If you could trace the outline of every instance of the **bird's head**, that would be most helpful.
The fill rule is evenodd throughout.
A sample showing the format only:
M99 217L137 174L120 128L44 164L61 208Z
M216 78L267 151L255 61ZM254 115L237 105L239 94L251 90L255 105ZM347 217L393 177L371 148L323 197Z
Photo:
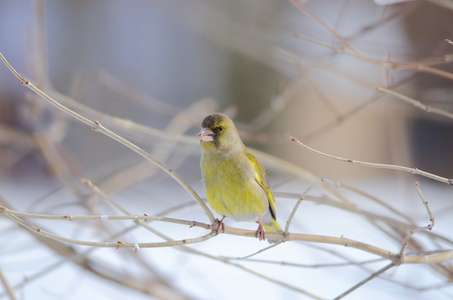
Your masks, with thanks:
M200 140L201 146L204 151L213 151L221 153L230 153L244 150L244 146L240 138L237 130L232 120L222 113L215 113L207 116L203 121L201 125L202 130L200 132L198 136Z

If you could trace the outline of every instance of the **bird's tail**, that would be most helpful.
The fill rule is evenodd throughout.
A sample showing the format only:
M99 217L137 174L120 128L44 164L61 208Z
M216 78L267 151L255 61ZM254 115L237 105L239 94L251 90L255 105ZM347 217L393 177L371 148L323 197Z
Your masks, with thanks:
M264 224L264 223L262 224L265 230L265 232L270 233L279 233L283 232L283 231L276 221L277 220L273 219L273 223L270 225ZM273 244L274 243L278 242L280 240L269 240L268 238L268 242Z

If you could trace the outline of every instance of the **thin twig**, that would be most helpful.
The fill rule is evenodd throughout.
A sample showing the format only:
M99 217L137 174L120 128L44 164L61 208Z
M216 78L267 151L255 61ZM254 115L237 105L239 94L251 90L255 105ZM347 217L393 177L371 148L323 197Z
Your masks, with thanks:
M182 142L189 144L198 144L197 139L190 137L179 135L174 135L170 136L163 131L137 123L131 120L112 116L94 109L74 100L73 99L54 90L49 90L45 92L52 97L58 99L59 102L62 103L76 111L83 113L97 119L101 119L108 124L122 129L123 130L129 130L135 134L139 133L152 138L157 138L160 140L168 140Z
M196 202L192 201L183 203L167 208L159 213L156 214L156 216L165 216L173 213L186 208L196 205Z
M416 182L415 184L417 192L419 195L422 202L425 207L429 217L431 224L429 224L425 227L429 230L433 230L432 229L434 226L434 218L429 207L428 203L425 199L421 191L419 182Z
M4 207L0 207L1 211L6 214L11 214L19 217L26 218L42 219L53 220L66 220L70 221L85 220L112 221L123 220L142 220L146 222L149 221L157 221L177 224L190 226L192 227L196 222L197 227L201 227L205 229L210 229L210 225L197 222L171 218L159 216L143 215L124 215L120 216L116 215L58 215L40 214L21 212L12 210Z
M335 300L340 299L344 297L366 283L375 278L386 271L394 266L394 265L395 264L391 263L374 273L372 275L361 281L355 285L338 296L334 298Z
M211 230L211 232L203 236L197 238L193 238L180 240L173 240L165 242L143 243L129 243L121 241L113 242L97 242L78 240L68 238L58 235L52 233L35 226L28 224L20 218L14 215L7 212L4 212L7 217L14 221L21 226L35 233L48 238L62 242L78 245L87 246L93 246L107 248L132 248L136 249L137 245L141 248L154 248L167 247L180 246L189 244L198 243L205 241L215 236L215 230Z
M287 220L284 232L285 235L288 235L290 226L292 221L299 206L304 199L307 194L317 185L326 180L322 179L320 179L311 184L305 191L303 194L301 194L292 211L288 219Z
M344 210L357 214L367 218L371 220L379 220L383 222L392 228L396 228L409 229L412 227L412 221L408 224L389 217L384 215L381 215L365 210L359 208L355 205L349 205L332 199L325 195L321 196L313 196L309 195L305 197L305 201L310 201L322 205L326 205L332 207L338 208ZM274 192L274 196L281 198L299 199L301 195L297 193L283 192ZM430 236L434 237L448 244L453 245L452 241L442 236L432 232L429 232ZM391 236L395 241L399 241L401 239ZM382 232L385 229L378 227ZM374 224L377 226L379 224ZM427 234L428 232L424 232Z
M33 44L36 57L35 57L33 66L35 71L36 79L40 86L47 88L50 84L49 76L48 57L47 43L46 24L45 25L46 20L45 15L46 9L45 7L46 1L41 0L37 1L33 1L35 13L34 23L33 30Z
M273 244L251 254L241 257L237 257L234 259L239 260L247 260L247 262L249 258L264 252L277 246L282 243L284 242L282 240Z
M347 190L351 191L356 194L364 197L367 198L372 201L387 209L391 212L411 223L413 222L411 219L388 204L374 196L370 194L360 190L354 187L344 183L341 183L340 187Z
M12 300L16 300L17 298L15 294L14 290L10 284L6 276L3 272L2 268L0 266L0 281L2 282L5 289L6 293L9 297Z
M266 126L273 121L278 114L279 113L284 110L293 99L292 95L304 77L305 75L301 74L290 81L285 87L282 92L280 92L278 96L271 100L271 104L260 113L248 126L250 132L251 132L255 135Z
M361 161L343 158L336 156L324 153L318 150L312 148L304 144L294 137L290 137L291 141L297 145L305 149L317 154L340 161L347 162L352 164L374 168L379 168L393 170L402 171L422 176L441 182L446 183L453 186L453 179L449 179L417 169L418 168L411 168L402 166L386 164L372 163Z
M124 82L118 78L111 74L106 71L101 71L96 74L96 78L98 79L100 83L116 94L120 95L126 98L131 101L135 101L139 103L144 106L148 107L150 111L158 113L163 115L174 116L182 111L180 107L164 102L158 100L148 95L141 91L137 90L137 87L132 86Z
M299 39L304 40L313 44L327 48L335 51L339 53L345 54L356 58L369 63L374 64L387 69L411 69L418 72L423 72L428 73L447 78L453 80L453 73L431 67L430 68L429 63L419 62L396 62L392 61L382 60L371 58L361 55L357 55L348 51L347 49L329 46L324 44L305 37L301 35L296 34L295 37Z
M408 244L410 239L416 232L421 230L421 228L416 228L409 230L409 231L402 243L402 245L400 251L400 256L403 255L404 251Z
M385 259L381 258L371 260L354 262L355 261L349 261L342 263L336 263L314 264L303 264L285 261L275 261L263 259L252 259L244 257L237 258L231 257L226 258L231 259L244 260L248 262L253 262L271 264L275 264L284 266L288 266L306 268L315 268L313 269L320 268L341 267L345 267L353 265L362 265L375 263L383 261Z
M386 94L392 95L405 102L411 104L417 108L418 108L428 113L432 113L440 115L448 118L453 119L453 113L448 112L442 109L437 108L433 107L423 104L419 101L415 100L411 98L396 92L385 88L379 87L375 89L380 92L382 92Z
M310 133L303 135L304 139L309 139L320 135L338 126L355 115L362 111L366 108L379 101L385 95L381 94L376 94L378 95L374 96L369 100L365 102L354 107L342 115L337 117L323 125L319 128L310 132ZM412 74L392 85L392 87L395 88L404 84L410 81L410 80L416 75Z
M280 48L275 48L275 53L284 60L294 66L298 70L301 75L296 78L300 78L298 81L303 78L307 81L318 98L332 114L336 116L337 118L341 116L340 112L333 104L333 103L323 91L323 89L316 84L311 78L309 74L309 69L302 66L302 64L296 56L288 51L284 49ZM284 90L287 91L288 87ZM292 87L293 90L296 87Z
M260 158L263 163L281 171L284 171L293 176L304 178L311 182L314 182L320 179L319 177L306 170L295 165L287 161L258 150L254 149L248 148L249 152L250 152ZM347 204L352 205L350 201L330 185L326 184L321 184L320 186L338 199Z
M426 226L420 227L415 228L411 229L403 241L402 246L400 251L400 255L402 255L409 242L409 241L413 234L420 231L428 229L428 230L432 230L432 229L434 225L434 218L429 207L428 203L425 199L421 191L419 182L415 182L415 186L418 194L423 204L426 209L431 223Z
M323 21L310 11L302 4L299 1L295 0L290 0L290 2L294 5L300 10L315 20L331 33L338 39L345 48L350 50L354 55L358 57L362 57L362 54L358 51L347 41L340 35Z
M382 262L385 260L381 258L373 260L358 262L351 259L345 255L333 248L329 247L330 248L325 248L319 245L313 244L307 244L308 247L316 249L320 251L323 251L335 257L345 260L344 265L356 266L359 269L367 273L372 274L375 272L368 267L364 265L370 263ZM412 289L419 291L425 290L424 288L417 285L411 285L405 282L398 281L388 277L384 277L381 279L390 282ZM327 268L330 265L325 264ZM335 268L336 264L332 264ZM435 266L432 264L428 266ZM431 287L425 287L428 289ZM340 266L341 263L338 264Z

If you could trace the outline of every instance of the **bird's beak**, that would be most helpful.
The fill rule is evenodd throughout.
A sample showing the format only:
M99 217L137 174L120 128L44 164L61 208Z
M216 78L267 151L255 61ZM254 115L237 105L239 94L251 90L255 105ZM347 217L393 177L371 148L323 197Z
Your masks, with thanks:
M205 127L200 132L198 136L200 140L205 142L209 142L213 141L213 137L214 135L213 131Z

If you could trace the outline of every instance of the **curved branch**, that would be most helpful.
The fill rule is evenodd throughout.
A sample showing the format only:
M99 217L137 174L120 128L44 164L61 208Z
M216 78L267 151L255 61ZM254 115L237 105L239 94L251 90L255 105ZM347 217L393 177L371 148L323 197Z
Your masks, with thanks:
M294 137L290 136L291 141L297 145L312 152L329 158L358 165L363 166L374 168L379 168L393 170L402 171L422 176L451 185L453 185L453 179L448 179L431 173L414 168L407 167L395 165L386 164L372 163L350 159L348 159L328 154L322 152L318 150L312 148L304 144Z
M90 126L93 130L98 131L113 139L127 147L140 155L164 171L179 183L194 199L201 207L211 223L214 223L215 219L212 213L206 205L190 185L189 185L172 169L142 149L124 138L102 126L98 121L92 121L66 107L45 93L28 80L19 74L9 63L4 56L0 52L0 58L21 83L23 85L30 89L51 104L72 117L85 124Z
M208 240L216 235L216 226L198 222L159 217L145 216L110 216L108 219L103 216L57 216L23 213L10 210L5 207L0 207L0 212L28 230L48 238L68 243L89 246L113 248L147 248L166 247L181 246L189 244L198 243ZM148 218L150 220L161 221L189 225L192 227L198 227L210 230L208 234L197 238L185 239L176 241L172 241L151 243L129 243L120 241L114 242L99 242L83 241L66 238L49 232L28 224L17 215L28 217L35 217L51 219L70 220L72 219L99 220L131 219L132 220ZM407 263L415 264L436 263L453 260L453 250L448 250L437 253L414 255L402 255L365 243L342 237L323 236L319 235L294 233L266 233L267 239L286 241L299 241L337 245L358 249L390 260L396 265ZM224 234L256 238L256 231L225 227Z

